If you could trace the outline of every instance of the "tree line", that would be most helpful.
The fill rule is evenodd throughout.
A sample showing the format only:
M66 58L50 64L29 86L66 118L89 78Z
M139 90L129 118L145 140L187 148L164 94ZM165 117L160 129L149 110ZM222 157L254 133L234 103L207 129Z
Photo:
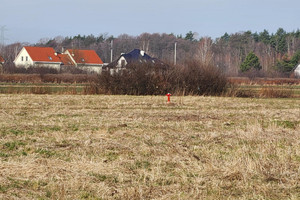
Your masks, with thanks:
M263 74L274 75L281 73L289 73L299 61L300 57L300 30L290 32L286 32L283 28L279 28L275 33L270 33L266 30L259 32L254 32L248 31L229 34L227 33L215 39L207 37L196 38L196 34L191 31L184 35L179 35L163 33L144 33L137 36L132 36L127 34L123 34L116 37L106 34L101 34L97 36L91 35L79 35L71 37L65 37L59 36L49 39L45 38L33 45L38 46L53 47L56 51L60 52L64 49L70 48L89 49L94 49L104 62L109 63L111 58L111 47L113 51L113 60L118 58L122 53L126 53L136 48L144 50L150 55L159 59L167 63L173 64L174 60L175 42L177 45L177 64L183 64L190 60L196 60L202 63L216 66L228 75L233 76L239 75L249 68L242 66L249 54L257 56L259 64L258 68ZM31 44L16 43L0 47L0 54L5 58L8 63L12 63L15 57L22 47L22 46Z

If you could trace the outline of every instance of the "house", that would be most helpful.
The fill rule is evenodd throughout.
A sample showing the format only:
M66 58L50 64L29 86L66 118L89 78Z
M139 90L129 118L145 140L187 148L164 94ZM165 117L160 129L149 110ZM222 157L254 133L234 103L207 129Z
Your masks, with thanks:
M61 65L70 66L75 66L75 64L72 60L69 55L65 54L62 54L61 53L57 54L57 55L61 61Z
M59 70L62 63L61 59L57 56L57 54L53 48L49 47L38 47L24 46L14 60L16 67L26 67L24 68L33 67L38 67L36 66L53 68Z
M3 65L5 62L4 58L0 56L0 65Z
M145 52L145 51L137 49L135 49L130 52L125 54L121 54L121 55L119 58L108 65L107 66L107 70L110 70L110 73L113 74L114 72L118 72L123 70L126 69L126 65L134 63L148 64L155 65L159 65L163 67L166 67L167 65L158 59L157 58L153 58L146 53Z
M66 55L68 55L74 65L79 68L86 71L91 72L95 72L100 73L102 72L103 62L101 59L94 50L86 50L72 49L68 49L63 53Z
M0 73L4 72L3 71L3 66L5 62L4 58L0 56Z
M300 64L298 64L294 69L294 73L295 77L296 77L300 78Z
M94 50L85 50L69 49L62 53L57 53L53 48L49 47L36 47L24 46L14 60L16 67L26 67L24 68L33 67L46 67L55 69L60 70L62 65L69 66L73 66L89 72L94 72L101 73L102 71L103 63L99 56L98 56Z

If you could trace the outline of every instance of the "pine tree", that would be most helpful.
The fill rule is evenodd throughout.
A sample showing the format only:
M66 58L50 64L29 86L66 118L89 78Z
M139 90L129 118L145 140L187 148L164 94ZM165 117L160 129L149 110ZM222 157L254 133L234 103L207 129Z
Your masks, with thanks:
M259 59L254 53L255 52L250 52L247 56L244 61L241 65L240 68L242 72L244 72L250 70L252 68L256 69L257 70L263 69L262 68L260 64Z

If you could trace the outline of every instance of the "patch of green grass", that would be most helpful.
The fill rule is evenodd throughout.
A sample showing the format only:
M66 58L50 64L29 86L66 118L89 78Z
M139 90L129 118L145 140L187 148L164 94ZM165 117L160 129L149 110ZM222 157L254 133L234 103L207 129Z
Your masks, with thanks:
M9 188L7 185L1 185L0 183L0 193L6 193Z
M80 195L80 199L96 200L102 200L102 198L96 197L97 196L93 193L95 192L89 191L82 191Z
M109 161L114 161L118 159L119 155L117 152L116 152L110 151L112 152L109 152L105 155L108 162Z
M117 183L119 182L118 178L116 176L103 174L91 172L88 172L88 175L94 177L95 179L96 180L101 182L105 182L106 180L106 182Z
M35 152L47 158L49 158L55 155L57 153L46 149L37 149Z
M151 165L152 164L148 161L136 161L135 164L135 166L137 169L141 168L146 169L150 169Z
M23 130L15 129L10 129L9 132L17 136L18 135L23 135L24 133L24 131Z
M48 128L50 129L48 130L53 131L61 131L62 128L58 126L53 126Z
M71 124L73 125L69 125L68 128L73 131L75 132L79 130L79 125L77 124Z
M0 152L0 157L5 158L9 157L9 154L5 154L7 153Z
M281 120L277 120L275 121L276 125L281 126L285 128L295 129L296 127L300 122L300 121L290 121L286 120L280 121Z
M26 144L24 142L20 141L14 141L12 142L7 142L3 145L4 147L5 148L11 151L13 150L17 150L20 146L25 146Z

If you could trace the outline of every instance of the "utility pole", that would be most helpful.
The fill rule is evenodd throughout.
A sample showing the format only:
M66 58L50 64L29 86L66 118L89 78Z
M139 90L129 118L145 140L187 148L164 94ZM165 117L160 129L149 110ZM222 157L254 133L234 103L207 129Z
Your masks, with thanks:
M5 45L5 40L7 40L5 37L5 31L7 31L6 26L1 26L0 29L0 45L4 45L3 46Z
M176 65L176 63L177 57L176 59L177 54L176 56L177 52L176 53L177 49L177 42L175 42L174 51L174 65Z
M112 63L113 59L113 38L111 41L111 59L110 59Z

